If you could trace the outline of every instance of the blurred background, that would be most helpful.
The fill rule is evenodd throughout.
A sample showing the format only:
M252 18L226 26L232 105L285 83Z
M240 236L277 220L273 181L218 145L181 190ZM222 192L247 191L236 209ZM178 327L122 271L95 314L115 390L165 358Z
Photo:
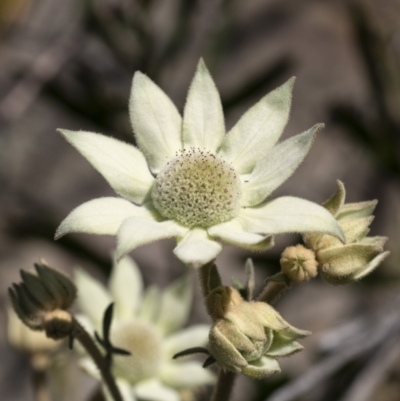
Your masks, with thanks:
M228 130L249 106L293 75L297 76L290 121L282 138L302 132L317 122L325 122L326 127L319 135L310 153L298 170L274 195L300 196L319 203L327 199L336 189L335 179L341 179L346 185L348 202L379 198L371 235L387 235L391 255L378 270L362 282L342 287L333 287L317 279L295 288L275 306L291 324L314 332L313 336L303 341L307 350L282 362L283 373L262 381L239 378L233 401L302 401L398 401L400 392L400 251L397 247L400 236L400 1L394 0L138 0L0 0L0 400L33 400L27 356L8 345L6 330L7 286L18 280L19 268L28 269L43 256L51 265L69 272L78 264L105 281L111 266L110 255L116 245L113 238L73 234L54 243L53 238L56 227L73 208L93 198L113 195L111 188L83 157L56 133L56 128L81 129L103 133L134 144L127 108L132 76L136 69L144 72L163 88L182 111L188 87L199 58L204 58L221 92ZM260 291L266 277L278 271L280 254L285 246L299 240L294 235L276 238L276 246L268 253L255 255L227 246L218 258L217 263L226 282L233 276L244 278L243 265L247 257L252 256L256 267L257 286ZM136 249L132 254L142 270L146 282L164 286L183 272L183 266L172 256L173 241L163 241ZM95 392L94 383L78 370L72 355L67 353L57 363L65 368L62 384L52 384L58 391L57 400L83 400ZM191 322L207 321L198 288Z

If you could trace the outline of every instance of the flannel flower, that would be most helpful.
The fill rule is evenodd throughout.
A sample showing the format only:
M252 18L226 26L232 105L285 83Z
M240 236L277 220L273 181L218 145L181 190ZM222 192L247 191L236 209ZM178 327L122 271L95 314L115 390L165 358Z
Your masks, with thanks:
M341 229L328 211L315 203L295 197L282 197L268 201L264 200L293 173L307 154L317 132L323 126L319 123L307 131L277 144L289 116L294 78L264 97L244 114L227 135L220 96L204 63L201 59L189 90L182 118L174 105L161 89L145 75L139 72L134 75L129 107L132 126L138 148L112 138L91 132L60 130L61 134L101 173L121 198L107 197L92 200L79 206L70 213L57 229L56 238L74 232L117 235L117 259L137 247L163 238L176 237L178 242L174 252L181 261L192 266L200 266L214 259L222 249L219 240L249 249L264 250L273 245L273 234L293 232L317 232L329 234L344 239Z
M101 333L103 315L110 303L114 302L114 311L110 331L110 341L113 346L130 352L130 356L114 354L112 358L112 371L124 401L180 401L190 392L202 386L214 383L214 374L202 368L201 362L173 360L172 356L186 348L206 345L209 325L200 324L182 329L187 320L191 308L192 294L192 284L188 275L175 281L162 292L154 285L143 291L142 279L139 269L131 258L125 257L119 263L114 265L109 284L109 290L82 270L77 270L75 280L78 290L77 301L82 313L77 318L89 333ZM100 380L100 375L94 363L87 355L81 359L81 365L91 375Z

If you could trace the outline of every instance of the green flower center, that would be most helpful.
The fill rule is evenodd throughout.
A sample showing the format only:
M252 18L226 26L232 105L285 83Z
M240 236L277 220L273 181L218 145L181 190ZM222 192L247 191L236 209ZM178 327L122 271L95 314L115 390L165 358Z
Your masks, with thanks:
M174 220L187 227L201 227L206 228L232 219L237 213L240 206L241 184L238 176L232 167L212 153L193 148L188 150L183 150L161 170L156 179L152 191L152 197L154 205L163 217Z
M118 323L112 327L110 336L112 344L116 347L121 348L130 352L131 356L121 355L113 355L113 372L116 377L123 378L133 384L145 379L156 376L160 368L162 360L162 348L161 339L156 331L151 327L143 323L132 321Z

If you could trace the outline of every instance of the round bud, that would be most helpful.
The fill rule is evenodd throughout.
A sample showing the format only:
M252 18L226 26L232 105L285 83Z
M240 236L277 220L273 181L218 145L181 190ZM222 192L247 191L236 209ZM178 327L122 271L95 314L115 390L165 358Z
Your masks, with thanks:
M282 272L291 280L297 283L303 282L309 280L317 275L317 269L318 263L315 254L312 250L308 249L301 245L287 247L284 251L281 256L280 263Z

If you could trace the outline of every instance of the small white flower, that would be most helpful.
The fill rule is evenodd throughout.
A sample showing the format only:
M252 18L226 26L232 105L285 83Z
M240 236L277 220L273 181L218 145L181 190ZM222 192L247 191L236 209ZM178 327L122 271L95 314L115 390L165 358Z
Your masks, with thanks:
M204 63L201 59L190 89L182 118L174 105L161 89L146 76L138 71L134 76L129 107L131 120L138 148L112 138L89 132L60 130L62 134L106 179L121 198L100 198L85 203L73 210L57 229L56 238L72 232L118 235L117 254L119 259L138 246L163 238L177 237L178 244L174 251L175 255L185 263L198 266L213 260L221 250L219 240L249 249L264 250L273 245L273 234L293 232L320 232L343 238L341 230L329 212L315 203L294 197L282 197L265 202L266 198L294 172L309 151L320 124L301 134L276 144L288 120L294 78L264 97L254 106L247 111L229 133L225 133L224 117L219 93Z
M115 302L113 319L110 332L110 340L113 346L129 351L131 356L114 355L112 370L125 401L143 400L150 401L178 401L182 398L179 392L200 386L214 383L215 378L212 373L202 368L201 362L173 360L172 356L182 350L196 346L205 346L210 326L202 324L193 326L182 330L182 326L186 323L191 307L192 295L192 286L188 275L174 282L163 291L152 285L144 293L142 278L138 268L131 258L125 256L113 269L108 290L82 270L76 272L76 282L78 289L78 303L83 313L78 319L90 333L102 333L102 322L104 311L111 302ZM100 375L91 359L86 357L80 362L88 373L100 379Z

